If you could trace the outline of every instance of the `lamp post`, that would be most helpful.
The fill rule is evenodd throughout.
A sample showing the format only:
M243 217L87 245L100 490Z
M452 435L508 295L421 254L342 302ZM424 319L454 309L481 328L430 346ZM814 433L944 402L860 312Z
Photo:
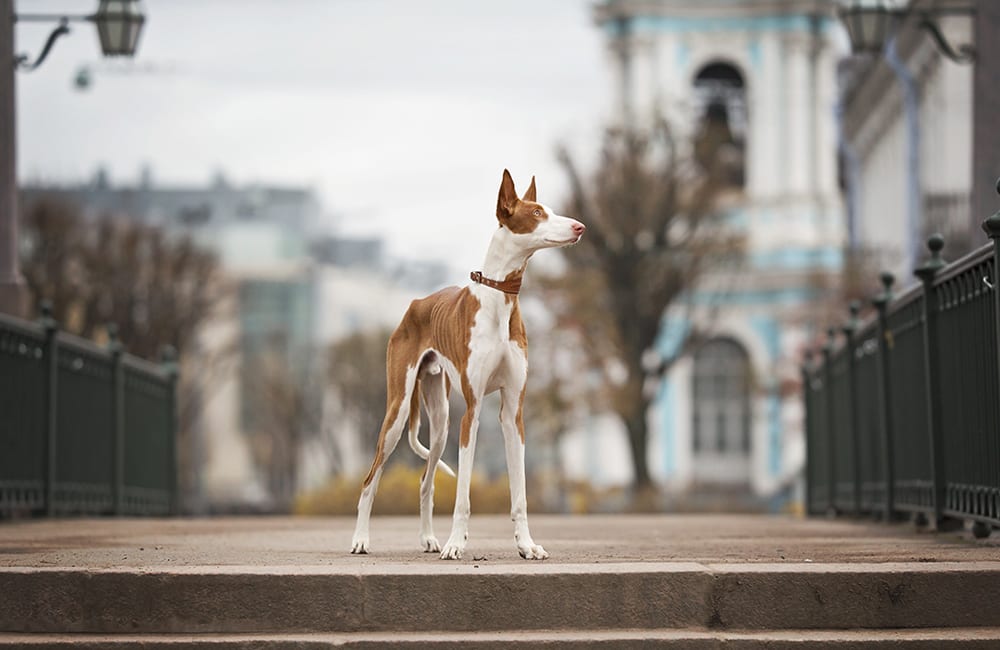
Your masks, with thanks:
M97 11L92 15L78 16L31 14L15 15L14 0L0 0L0 313L27 316L27 292L20 270L18 257L16 157L16 126L15 73L18 68L27 71L36 70L48 55L57 40L70 32L69 22L92 22L96 25L102 52L106 56L134 56L145 18L140 0L100 0ZM50 34L37 58L33 62L25 55L15 56L14 24L19 21L42 21L59 23Z
M26 303L26 292L23 279L20 274L17 252L17 192L15 162L16 158L14 77L15 71L15 58L13 52L13 0L0 0L0 311L20 316L25 315Z

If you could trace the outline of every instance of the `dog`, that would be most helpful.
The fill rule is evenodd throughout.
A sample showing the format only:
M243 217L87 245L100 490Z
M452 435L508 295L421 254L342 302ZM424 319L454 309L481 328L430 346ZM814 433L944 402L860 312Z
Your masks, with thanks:
M517 298L528 260L538 250L577 244L587 227L577 220L556 214L552 209L536 201L535 177L522 198L518 198L510 172L504 169L495 212L500 225L491 238L482 270L470 273L471 284L461 288L452 286L412 302L390 339L387 352L387 405L372 466L363 483L351 553L369 553L370 512L384 465L400 439L404 427L408 427L410 447L428 463L420 483L420 543L424 552L440 552L441 559L461 559L467 543L470 511L470 485L480 410L484 396L498 390L501 394L500 420L504 439L516 548L523 559L542 560L549 556L543 547L534 542L527 523L524 462L525 444L523 406L527 376L527 340ZM448 396L453 385L460 389L467 408L461 422L457 489L451 534L442 549L431 527L435 470L455 475L441 460L448 434ZM429 422L429 449L418 441L420 404L422 400Z

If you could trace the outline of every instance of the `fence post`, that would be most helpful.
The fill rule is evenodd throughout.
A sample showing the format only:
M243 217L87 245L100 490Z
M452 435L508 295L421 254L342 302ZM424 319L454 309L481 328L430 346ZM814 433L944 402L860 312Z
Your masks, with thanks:
M801 367L803 404L803 418L806 447L805 462L805 476L803 500L805 514L809 515L811 511L812 483L815 477L815 470L812 465L812 454L816 433L815 429L812 423L812 410L813 412L811 389L811 370L813 354L810 349L806 349L803 362Z
M887 317L887 308L893 297L891 289L895 279L891 272L882 272L880 278L883 288L882 292L872 299L872 304L876 307L878 314L878 345L879 361L877 365L878 371L878 393L879 415L881 425L883 454L883 473L885 485L884 516L886 522L894 519L894 441L893 417L891 401L891 378L889 362L889 355L894 345L892 331L888 328Z
M993 261L993 274L991 290L994 298L995 324L996 330L993 334L996 340L997 357L996 362L996 368L1000 369L1000 209L998 211L984 220L981 227L992 241L994 246ZM988 526L978 521L973 524L973 533L978 538L987 536L992 528ZM996 191L1000 195L1000 178L996 184ZM994 409L998 408L1000 401L992 400Z
M943 237L939 234L932 234L926 243L931 256L913 272L922 281L924 298L923 321L923 338L926 368L925 394L927 406L927 419L931 443L930 446L933 493L933 519L932 523L937 530L953 529L955 523L946 521L943 515L946 496L946 479L944 475L944 434L939 400L941 393L940 386L939 357L937 320L939 309L938 299L933 285L936 275L946 264L940 255L944 245Z
M832 391L832 365L831 361L836 333L835 328L831 327L827 331L827 340L822 349L823 361L823 385L826 396L825 403L825 415L827 440L828 484L827 513L835 516L837 512L836 505L836 477L834 421Z
M40 320L45 336L45 354L47 358L44 401L45 413L45 477L44 481L45 497L45 515L52 516L55 512L55 485L57 478L57 414L58 392L58 324L52 315L52 303L46 300L41 303L40 307L42 315Z
M178 474L177 459L177 426L178 422L176 393L178 381L178 369L177 352L172 346L168 345L163 347L161 354L161 360L168 379L168 460L168 475L170 500L169 513L173 515L179 514Z
M849 306L850 318L841 328L845 336L845 353L847 357L848 407L848 421L851 429L850 436L852 447L851 455L853 468L852 475L853 490L852 499L852 510L854 515L859 515L861 511L861 501L859 420L857 392L856 361L854 351L854 335L858 326L858 314L861 307L857 301L852 301Z
M122 357L123 353L123 347L118 337L118 328L116 324L111 323L107 325L108 347L112 362L112 415L113 483L112 487L113 503L113 514L120 516L125 513L124 493L125 436L124 411L124 382Z

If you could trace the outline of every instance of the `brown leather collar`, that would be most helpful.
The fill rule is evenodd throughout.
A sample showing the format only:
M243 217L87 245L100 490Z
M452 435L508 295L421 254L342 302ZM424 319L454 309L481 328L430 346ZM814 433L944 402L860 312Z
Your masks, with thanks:
M472 281L498 290L507 294L518 295L522 281L522 275L518 274L509 280L499 281L488 278L483 275L481 271L474 271L469 275Z

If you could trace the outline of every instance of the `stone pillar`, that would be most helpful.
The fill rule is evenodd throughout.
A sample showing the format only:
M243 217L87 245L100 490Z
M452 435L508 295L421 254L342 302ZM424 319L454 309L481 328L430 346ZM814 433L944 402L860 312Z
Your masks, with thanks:
M27 308L26 289L19 267L18 252L16 159L15 80L14 47L14 0L0 0L0 312L25 317Z

